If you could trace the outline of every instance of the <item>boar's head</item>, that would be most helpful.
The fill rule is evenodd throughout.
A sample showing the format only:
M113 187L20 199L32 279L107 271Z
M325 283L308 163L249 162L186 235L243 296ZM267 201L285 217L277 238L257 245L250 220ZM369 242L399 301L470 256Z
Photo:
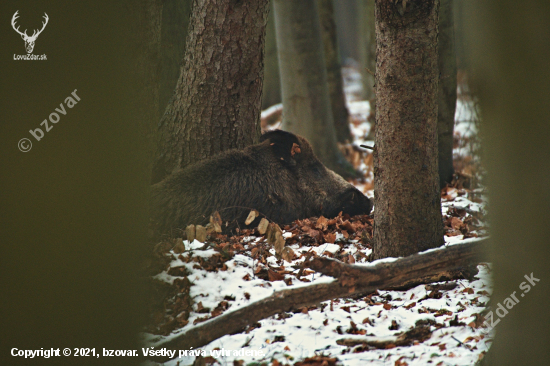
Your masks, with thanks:
M276 155L280 157L281 163L292 172L297 181L298 188L303 194L303 204L307 207L309 212L314 212L316 216L322 215L329 218L337 216L340 212L351 215L370 214L372 207L372 203L364 194L337 174L323 165L315 155L311 146L305 138L280 130L265 132L260 141L270 140Z

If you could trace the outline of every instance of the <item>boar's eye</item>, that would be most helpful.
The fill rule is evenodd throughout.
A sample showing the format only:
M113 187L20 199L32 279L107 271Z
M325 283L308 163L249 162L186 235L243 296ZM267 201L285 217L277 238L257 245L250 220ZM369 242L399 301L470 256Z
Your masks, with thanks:
M317 164L310 166L310 170L313 175L316 179L320 179L323 177L323 173L324 167L320 164Z

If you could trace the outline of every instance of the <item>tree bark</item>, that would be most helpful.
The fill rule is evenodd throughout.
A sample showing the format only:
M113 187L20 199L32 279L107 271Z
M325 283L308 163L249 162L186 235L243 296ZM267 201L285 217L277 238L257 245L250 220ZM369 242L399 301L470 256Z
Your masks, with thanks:
M315 153L327 167L344 176L352 176L356 173L351 165L343 156L338 149L336 142L336 136L327 84L327 75L316 0L287 1L281 0L274 0L277 39L283 102L283 129L300 135L308 139L312 146Z
M454 127L457 96L457 66L454 35L453 0L441 0L439 15L438 59L439 73L438 104L438 160L440 188L442 188L448 183L452 181L454 171L453 164L453 133Z
M437 153L437 90L438 84L437 49L439 0L399 2L376 0L377 67L376 80L377 112L377 126L375 135L376 147L374 154L375 198L374 259L390 256L403 256L439 246L444 242L439 187Z
M349 123L349 113L346 105L346 101L343 87L343 83L340 60L339 59L336 27L334 19L334 13L332 0L318 0L320 24L321 28L321 32L324 48L325 61L327 72L328 89L336 134L337 141L342 143L351 142L352 138Z
M295 310L324 301L340 297L349 297L371 293L377 290L407 286L415 286L426 283L426 278L437 281L444 280L438 273L446 273L478 263L486 258L484 239L463 244L446 247L437 250L398 259L392 262L375 263L371 265L352 265L343 263L336 260L317 257L305 265L310 268L337 277L337 281L290 289L275 292L270 296L234 311L229 312L190 329L183 333L160 344L156 344L156 348L181 349L187 349L201 347L225 335L242 331L246 327L260 320L285 311ZM163 358L157 361L167 361Z
M260 134L260 119L261 95L263 80L265 28L268 10L268 0L257 0L248 2L228 0L195 0L189 26L189 33L186 43L186 49L182 71L173 96L159 124L158 151L154 164L152 182L158 182L173 171L232 148L241 148L258 142Z
M159 119L163 115L170 100L173 94L179 77L181 73L181 63L184 57L186 40L188 32L189 21L191 10L192 0L163 0L161 28L160 51L159 84Z
M269 7L271 8L267 23L266 29L265 52L265 61L264 78L262 98L262 109L266 109L271 106L282 102L280 79L276 40L275 21L273 8L273 4Z

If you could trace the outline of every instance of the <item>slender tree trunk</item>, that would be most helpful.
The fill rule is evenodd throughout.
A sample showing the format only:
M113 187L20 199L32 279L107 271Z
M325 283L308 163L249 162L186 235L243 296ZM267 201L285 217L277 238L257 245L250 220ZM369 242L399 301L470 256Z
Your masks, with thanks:
M271 10L268 19L266 28L265 49L265 62L264 77L262 99L262 109L265 109L271 106L282 102L281 91L279 68L276 40L275 21L273 8L273 4L270 5Z
M241 148L259 142L260 124L261 95L263 79L265 29L268 11L268 0L260 0L235 2L231 0L195 0L189 27L189 35L186 42L186 49L182 71L173 96L159 125L158 151L153 169L152 183L158 182L174 170L204 159L231 148Z
M275 0L274 3L278 49L283 101L283 129L306 137L311 143L315 153L325 165L340 174L346 176L354 175L355 171L339 151L336 142L336 137L327 83L327 77L317 4L317 0L305 0L295 1Z
M377 67L376 82L377 109L376 148L374 155L375 191L375 222L373 255L375 259L391 256L404 256L444 244L437 162L437 90L438 84L437 49L439 0L430 0L399 2L376 0Z
M327 79L332 112L333 114L333 120L336 132L337 141L343 143L352 141L352 138L349 123L349 113L346 104L345 94L344 94L340 60L339 59L336 28L334 17L334 13L332 0L318 0L320 24L321 26L321 32L324 48L325 61L327 72Z
M454 171L453 164L453 135L456 105L457 95L457 67L454 36L453 0L441 0L439 15L439 35L438 39L439 67L438 110L438 150L439 174L440 188L451 182Z
M360 55L357 43L359 27L358 23L357 14L359 6L358 2L359 0L335 0L334 3L335 17L335 21L337 25L337 34L339 47L340 57L343 60L350 58L356 61L360 60Z
M375 73L376 69L376 44L374 8L374 0L360 0L360 10L358 14L360 21L359 44L359 49L361 56L360 62L363 87L363 94L364 98L370 101L375 99L374 89L375 79L374 75L369 72Z
M458 70L470 70L469 64L468 57L465 47L465 34L467 22L464 9L465 5L464 1L453 1L453 18L455 33L455 46L457 62L457 66Z
M495 339L482 365L546 365L550 357L550 313L548 309L550 301L550 267L548 263L550 228L548 221L550 214L550 148L550 104L547 99L550 94L550 75L548 64L550 57L550 1L516 3L510 0L487 0L478 2L466 2L464 15L469 21L467 44L474 47L469 48L475 90L479 91L480 106L483 112L481 128L484 138L484 162L488 173L487 182L490 197L491 235L494 289L491 299L492 322L498 322Z
M367 119L371 126L368 138L373 140L376 128L376 100L375 89L376 55L375 9L374 0L359 0L360 10L358 13L360 21L359 44L359 48L361 56L360 62L363 88L363 97L369 101L371 111Z
M191 10L192 0L163 0L161 28L159 77L160 78L159 93L159 119L163 115L170 100L173 94L179 77L181 73L181 65L185 51L185 44L188 32L189 21Z

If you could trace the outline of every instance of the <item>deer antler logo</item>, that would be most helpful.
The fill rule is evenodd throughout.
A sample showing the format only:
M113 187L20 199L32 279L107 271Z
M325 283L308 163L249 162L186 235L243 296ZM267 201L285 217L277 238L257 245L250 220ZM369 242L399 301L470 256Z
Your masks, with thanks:
M19 16L18 15L18 11L16 11L12 18L11 23L13 28L16 32L20 34L25 43L25 47L28 54L32 53L35 45L35 42L39 34L43 31L46 26L48 22L49 18L45 12L44 16L45 20L43 23L42 29L38 31L35 29L31 37L26 34L27 29L23 32L19 31L19 27L16 28L16 20Z

